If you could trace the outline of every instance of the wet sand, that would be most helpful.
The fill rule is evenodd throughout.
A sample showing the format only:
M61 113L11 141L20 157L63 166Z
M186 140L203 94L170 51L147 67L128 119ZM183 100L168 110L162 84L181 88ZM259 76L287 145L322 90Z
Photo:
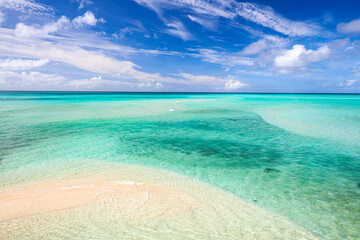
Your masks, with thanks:
M310 233L285 218L272 213L203 182L167 171L132 165L109 163L102 163L92 167L87 166L77 172L72 172L70 165L68 173L62 173L61 177L49 178L28 184L21 184L0 192L0 239L61 239L65 238L78 239L206 239L316 239Z

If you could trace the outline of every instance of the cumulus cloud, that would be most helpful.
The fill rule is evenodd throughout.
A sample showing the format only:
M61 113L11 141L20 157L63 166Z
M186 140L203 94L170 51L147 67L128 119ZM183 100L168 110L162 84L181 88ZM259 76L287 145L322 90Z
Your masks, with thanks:
M135 89L133 90L142 89L147 90L164 88L163 87L165 86L160 82L153 81L145 82L135 82L123 81L119 81L119 79L108 80L104 79L101 76L95 77L88 79L83 79L71 80L64 84L72 89L79 89L83 90L94 89L108 89L112 90L117 89Z
M101 76L95 77L88 79L83 79L71 80L64 84L72 89L79 89L83 90L94 89L108 89L112 90L117 89L135 89L133 90L142 89L147 90L164 88L163 87L165 86L160 82L153 81L145 82L135 82L123 81L119 81L119 79L108 80L104 79Z
M237 80L233 80L233 79L226 82L224 89L227 90L237 90L243 88L247 86L247 84L245 84Z
M137 84L137 88L155 89L159 89L164 87L164 86L161 82L157 82L153 81L154 82L149 82L143 83L145 82L139 83Z
M100 76L96 77L72 80L57 74L52 74L37 72L24 72L4 71L0 70L0 89L5 90L49 90L54 89L59 90L66 90L70 89L83 90L96 89L115 90L145 89L143 90L159 89L164 87L163 83L157 81L141 82L131 79L133 81L124 81L120 78L114 78L111 80L104 79Z
M353 79L349 80L347 80L339 85L341 87L352 87L356 85L358 85L356 84L360 81Z
M127 85L129 85L129 83L112 80L106 80L104 79L100 76L96 77L95 77L88 79L80 79L72 80L68 81L65 85L70 87L71 88L80 89L84 90L88 89L103 88L108 86L117 87Z
M89 26L95 26L98 22L102 23L106 21L103 18L97 19L92 12L88 11L82 16L79 16L72 20L72 22L76 27Z
M50 61L47 59L32 60L22 59L13 59L9 58L2 60L1 58L0 61L0 70L12 71L29 70L38 67L40 67L48 63Z
M67 85L72 86L70 87L80 88L78 87L93 88L99 86L102 84L103 84L103 80L101 76L97 76L99 77L95 77L88 79L82 79L69 81Z
M341 33L360 33L360 19L356 19L354 20L353 20L348 23L339 23L337 26L337 31Z
M293 45L292 49L286 50L281 53L275 57L274 64L275 67L283 70L282 72L289 71L295 69L301 69L306 68L309 64L317 62L329 58L330 54L330 50L328 46L324 46L320 47L316 50L310 50L312 49L307 50L304 45Z
M0 71L0 88L3 90L36 90L43 89L47 87L52 87L60 84L65 81L65 77L54 74L48 74L37 72L21 72L21 73L10 71Z
M191 52L187 54L193 57L199 58L203 61L206 62L219 64L226 68L231 67L237 67L241 66L250 67L264 67L268 66L272 67L275 56L289 44L289 40L280 37L269 35L262 35L259 40L248 45L244 47L242 51L236 52L229 52L221 51L217 49L187 49Z
M30 26L26 25L23 23L19 23L16 25L15 32L16 36L21 37L28 37L26 38L35 37L40 38L47 37L50 33L54 33L67 26L71 23L70 22L68 18L64 16L62 16L58 21L43 25L42 27Z
M71 21L65 16L60 17L56 22L49 23L42 26L41 27L37 26L29 26L22 23L17 23L15 30L15 34L19 37L25 37L29 38L33 37L40 38L45 38L52 34L64 29L72 27L72 24L76 28L86 26L94 26L100 22L105 22L102 18L99 19L95 18L94 14L88 11L82 16L77 17Z
M195 75L187 73L182 73L178 75L181 76L185 82L183 83L187 84L196 85L205 85L214 87L216 89L223 90L227 90L231 91L246 87L248 86L248 85L238 80L234 79L234 76L229 75L224 78L214 77L215 76L199 75Z
M60 75L37 72L25 72L1 71L0 69L0 89L5 90L63 90L74 89L78 90L101 89L113 90L115 89L122 90L137 89L140 83L132 82L127 82L115 80L105 80L100 76L87 79L80 79L70 80L65 77ZM156 88L161 85L155 83L150 86L151 89ZM142 88L148 88L146 84Z

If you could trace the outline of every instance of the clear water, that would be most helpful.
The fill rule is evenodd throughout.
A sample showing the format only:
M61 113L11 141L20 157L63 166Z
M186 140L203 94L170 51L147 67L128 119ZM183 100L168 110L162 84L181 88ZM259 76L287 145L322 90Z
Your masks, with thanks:
M144 94L86 93L2 93L0 95L0 187L6 189L43 178L51 178L52 173L61 172L62 168L50 168L62 162L91 161L116 162L160 168L192 177L232 193L242 199L287 218L308 230L321 239L360 239L360 95L285 95L263 94ZM40 166L48 167L47 171L43 171Z

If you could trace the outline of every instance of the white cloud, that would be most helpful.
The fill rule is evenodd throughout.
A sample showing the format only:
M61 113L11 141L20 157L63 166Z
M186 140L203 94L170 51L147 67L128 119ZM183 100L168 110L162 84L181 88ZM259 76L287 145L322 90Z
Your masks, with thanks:
M72 20L72 22L75 26L76 27L80 27L88 25L89 26L95 26L98 22L102 23L106 21L103 18L97 19L92 12L88 11L82 16L79 16Z
M306 68L309 64L317 62L326 59L330 56L330 50L328 46L324 46L320 47L316 50L308 50L302 45L293 45L292 49L283 51L282 53L275 57L274 66L283 70L282 72L289 71L295 69L302 69Z
M181 73L180 76L185 79L192 83L212 83L223 82L224 80L225 79L220 79L212 76L202 75L194 75L187 73Z
M70 22L68 18L64 16L62 16L58 21L43 25L43 26L39 28L34 26L28 26L23 23L19 23L16 25L15 32L16 36L20 37L24 37L31 38L31 37L42 38L47 37L50 33L54 33L67 26L71 23Z
M50 61L47 59L32 60L20 59L15 59L8 58L8 59L0 60L0 68L1 70L12 71L29 70L33 68L40 67L48 63Z
M283 48L288 45L289 40L275 36L271 35L263 35L261 39L246 46L240 53L243 55L254 55L258 54L262 52L270 52L275 49L278 49Z
M158 73L148 73L140 71L136 69L132 68L133 69L129 69L126 71L116 73L115 76L119 79L136 80L140 82L149 83L149 84L159 82L178 83L185 83L180 79L178 79L170 77L165 77L161 75Z
M348 80L342 83L341 82L339 86L342 87L352 87L358 83L358 80L352 79L350 80Z
M173 21L175 22L168 23L167 26L169 29L164 30L164 32L169 34L180 38L184 40L185 41L192 39L193 37L187 30L182 23L178 21Z
M135 32L143 33L145 38L151 38L150 34L147 31L143 25L142 22L136 20L132 20L131 23L132 26L128 25L130 27L127 27L123 28L116 32L112 34L112 37L116 39L122 39L126 38L127 35L131 35Z
M199 15L217 17L225 17L223 18L234 20L236 16L240 16L245 19L289 36L311 36L318 35L321 29L318 25L311 23L290 20L282 16L269 7L247 2L239 2L232 0L225 1L221 0L208 1L204 0L133 0L139 4L154 10L158 14L161 19L162 17L162 9L169 9L180 8L187 9Z
M219 16L227 18L231 18L235 17L235 14L225 9L231 7L233 0L224 1L220 0L216 0L210 3L211 2L200 0L143 0L133 0L140 5L142 5L152 9L160 16L161 16L162 9L181 8L188 8L195 12L195 13L202 14L210 15Z
M113 90L112 86L126 86L133 89L143 88L158 89L164 87L164 83L171 83L202 86L204 83L213 86L223 88L224 84L233 78L221 78L203 75L182 74L168 77L157 73L150 73L141 71L140 67L130 61L118 60L122 59L128 59L128 55L135 54L161 54L174 55L179 53L169 51L136 49L115 44L105 37L88 30L82 31L76 31L74 26L91 26L100 22L92 15L86 15L71 20L64 16L56 21L42 25L26 25L20 22L14 29L6 28L0 28L0 56L7 58L0 61L0 88L5 89L101 89L105 86ZM77 68L78 73L86 75L82 70L104 76L105 79L98 77L78 79L73 80L60 75L36 72L24 72L34 68L43 66L50 61L54 62L52 66L58 66L59 72L64 68L72 70L71 66ZM231 66L240 64L251 65L248 59L240 56L232 57L224 53L213 52L212 60L224 64L227 60ZM179 36L184 40L190 38L187 31L181 22L174 21L168 24L169 30L174 30L175 32L167 33ZM221 60L224 55L228 57ZM177 31L186 33L175 33Z
M0 89L5 90L36 90L43 89L47 87L52 87L60 84L64 82L65 78L56 74L48 74L36 72L23 72L19 73L10 71L0 71Z
M354 20L353 20L348 23L339 23L337 26L337 31L341 33L360 33L360 19L356 19Z
M188 15L188 18L192 21L197 23L203 26L208 29L213 30L217 27L215 25L214 23L211 19L207 18L201 18L190 15Z
M31 0L0 0L0 7L9 9L22 12L25 13L36 14L40 15L47 14L51 14L54 10L48 6L41 4L35 2Z
M112 80L106 80L104 79L100 76L96 77L95 77L88 79L82 79L72 80L68 81L65 85L71 87L69 88L81 89L85 90L88 89L105 88L109 86L113 86L114 87L118 86L130 85L130 83Z
M122 81L121 78L117 79L108 80L104 79L100 76L87 79L80 79L70 80L66 77L55 74L51 74L36 72L24 72L2 71L0 69L0 89L3 90L68 90L74 89L78 90L101 89L109 90L120 89L124 90L135 89L159 89L165 86L160 82L155 81L145 82L138 82Z
M123 39L129 34L131 35L133 31L136 31L136 29L132 28L125 28L121 29L117 32L111 35L116 39Z
M87 26L95 26L99 22L104 22L103 18L96 19L93 13L88 11L83 16L79 16L74 19L70 22L70 20L65 16L60 17L56 22L49 23L42 26L41 27L37 26L28 26L23 23L19 23L16 25L15 32L18 37L37 38L47 38L51 34L56 33L67 28L72 28L71 22L75 28Z
M267 48L267 44L265 39L260 39L259 41L252 43L246 47L244 49L241 53L245 55L253 55L258 53L266 49Z
M272 29L283 34L291 36L311 36L319 34L320 27L316 25L303 22L294 21L287 19L283 17L277 13L270 7L266 7L251 3L247 2L243 2L237 4L236 12L238 15L249 21L251 21L261 25Z
M153 81L155 82L149 82L143 83L145 82L139 83L137 84L137 88L155 89L159 89L164 87L164 86L161 82L157 82Z
M251 75L257 76L268 77L273 77L275 74L273 72L265 71L255 71L243 70L240 69L236 70L237 73Z
M222 65L224 68L245 66L246 67L272 67L274 63L274 59L278 54L283 52L285 47L289 45L289 40L275 36L269 35L262 35L259 40L244 47L242 51L236 52L228 52L212 49L187 49L192 52L187 54L193 57L199 58L203 61Z
M239 55L241 54L236 54L224 52L220 52L212 49L189 49L191 50L198 53L191 53L190 55L194 57L202 59L202 61L207 62L220 64L224 66L252 66L254 63L252 59Z
M85 7L85 5L89 5L94 3L93 2L89 0L74 0L79 3L79 9L81 9Z
M15 30L4 28L0 28L0 56L19 58L28 58L47 59L51 61L65 63L73 66L77 68L92 72L98 74L114 74L120 79L137 80L147 82L151 81L172 82L180 82L179 80L162 76L157 73L148 73L137 70L138 67L130 61L120 61L113 56L124 56L136 54L160 54L173 55L178 53L155 50L134 49L115 44L108 41L88 32L84 33L69 32L68 35L65 34L61 37L49 35L47 39L27 38L22 38L15 35Z
M89 79L85 79L71 80L64 84L72 89L80 89L84 90L91 89L108 89L112 90L117 89L152 89L159 89L164 87L164 85L160 82L153 81L145 82L135 82L119 81L119 79L108 80L104 79L101 76L95 77Z
M202 75L195 75L187 73L182 73L178 75L181 76L185 82L183 83L190 85L202 85L213 86L215 90L216 89L223 90L236 90L242 88L249 86L248 85L238 80L234 79L234 76L229 75L224 78L220 78L212 76Z
M233 80L233 79L226 82L224 89L227 90L235 90L243 88L247 86L247 84L245 84L237 80Z
M99 77L94 77L90 79L84 79L72 80L68 82L68 85L72 87L79 88L77 87L93 88L99 86L103 83L103 80L101 76L97 76Z
M70 80L63 76L55 74L51 74L36 72L22 72L4 71L0 71L0 89L3 90L71 90L75 89L78 90L101 89L113 90L116 89L133 89L138 87L138 83L127 82L114 80L104 80L101 76L88 79L82 79ZM160 85L155 83L154 86L156 87Z
M35 39L20 38L14 34L14 31L9 29L0 29L0 55L11 56L15 57L28 58L48 59L52 61L56 61L68 64L84 70L101 74L111 74L119 72L124 72L133 68L136 65L129 61L120 61L99 51L82 49L81 40L85 41L88 39L71 39L74 41L67 42L63 38L58 44L58 42ZM57 40L55 38L51 40Z

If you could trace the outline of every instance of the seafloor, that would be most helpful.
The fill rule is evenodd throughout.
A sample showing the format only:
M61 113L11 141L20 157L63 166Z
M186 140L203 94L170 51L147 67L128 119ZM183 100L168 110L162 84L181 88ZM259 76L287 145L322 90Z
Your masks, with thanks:
M44 93L20 93L2 92L0 96L0 239L213 239L360 239L360 95L216 94Z

